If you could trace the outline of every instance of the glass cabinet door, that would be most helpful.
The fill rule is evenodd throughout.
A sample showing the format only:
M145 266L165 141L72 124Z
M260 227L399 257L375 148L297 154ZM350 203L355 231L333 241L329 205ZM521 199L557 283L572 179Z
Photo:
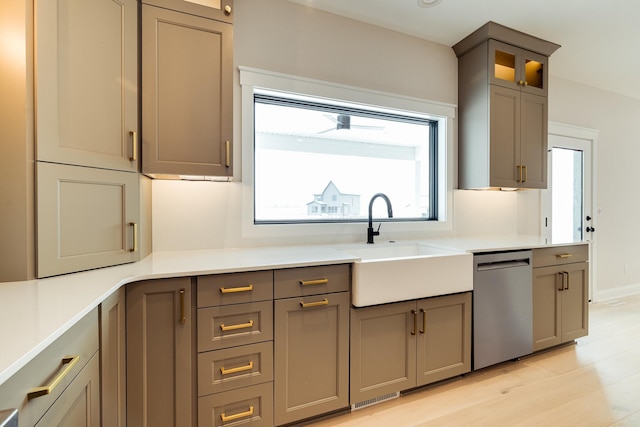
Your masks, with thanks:
M546 75L547 59L545 56L490 39L489 46L489 63L490 83L506 87L513 88L535 94L542 95L546 95Z

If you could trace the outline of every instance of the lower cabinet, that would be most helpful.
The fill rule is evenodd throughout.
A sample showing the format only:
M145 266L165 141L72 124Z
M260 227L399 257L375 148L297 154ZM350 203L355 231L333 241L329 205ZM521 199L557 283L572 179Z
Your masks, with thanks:
M363 308L351 309L351 374L350 397L354 404L470 372L471 366L471 292Z
M125 290L123 286L102 302L100 306L100 350L101 400L102 404L101 417L103 426L118 427L126 427L126 321Z
M178 427L195 425L195 378L194 335L195 328L192 311L192 293L191 278L177 278L144 281L127 285L126 293L127 339L127 425L139 427Z

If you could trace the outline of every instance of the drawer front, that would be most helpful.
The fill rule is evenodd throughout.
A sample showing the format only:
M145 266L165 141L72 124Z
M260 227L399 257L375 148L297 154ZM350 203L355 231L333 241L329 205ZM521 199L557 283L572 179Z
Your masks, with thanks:
M264 342L255 344L202 353L198 354L198 397L204 396L271 381L273 380L273 342Z
M198 427L215 427L232 425L234 426L269 427L273 426L273 383L267 383L198 398Z
M296 268L277 270L274 273L274 294L277 299L283 298L349 291L351 274L350 268L350 264L307 267Z
M260 302L198 309L198 352L201 352L273 340L273 301Z
M582 245L576 245L552 247L535 249L533 251L533 268L538 267L558 265L588 261L588 247L587 243Z
M60 396L65 389L98 351L98 323L97 308L78 322L2 385L0 389L0 398L3 408L18 408L20 425L34 425ZM51 386L57 379L61 380L52 387L49 394L44 394L37 397L26 397L35 388Z
M201 276L197 278L197 307L205 307L245 303L257 301L264 301L273 299L273 271L259 271L253 272L214 275L206 276Z

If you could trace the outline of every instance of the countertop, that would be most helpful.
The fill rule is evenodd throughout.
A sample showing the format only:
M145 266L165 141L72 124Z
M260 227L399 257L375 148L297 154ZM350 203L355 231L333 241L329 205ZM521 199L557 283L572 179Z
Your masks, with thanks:
M309 246L251 248L169 252L155 252L139 262L49 278L18 282L0 283L0 341L2 348L0 355L0 385L2 384L78 321L124 284L143 280L247 271L357 262L358 258L336 249L341 244ZM543 247L552 245L542 238L526 236L507 236L501 237L448 238L420 240L425 243L451 249L478 252Z

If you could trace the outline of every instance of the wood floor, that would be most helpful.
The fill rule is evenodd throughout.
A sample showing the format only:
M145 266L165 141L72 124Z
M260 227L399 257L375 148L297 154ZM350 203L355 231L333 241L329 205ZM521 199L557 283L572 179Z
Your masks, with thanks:
M481 370L446 383L434 386L370 407L310 424L314 427L499 426L640 426L640 295L606 303L590 304L590 335L580 339L574 344Z

